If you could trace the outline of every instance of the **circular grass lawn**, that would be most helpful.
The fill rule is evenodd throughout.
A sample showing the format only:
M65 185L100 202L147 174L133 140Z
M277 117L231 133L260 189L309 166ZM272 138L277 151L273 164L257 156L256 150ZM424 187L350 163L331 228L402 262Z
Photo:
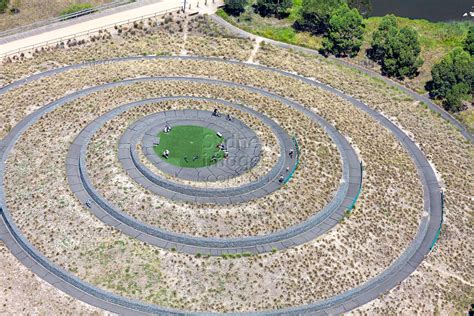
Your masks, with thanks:
M182 126L176 126L172 128L170 132L166 133L162 131L158 134L159 140L159 144L154 147L155 153L165 161L173 165L180 167L197 168L209 166L216 163L224 158L224 152L217 146L225 142L224 138L219 137L215 131L211 129L199 126L187 125ZM169 158L163 157L163 151L169 150Z

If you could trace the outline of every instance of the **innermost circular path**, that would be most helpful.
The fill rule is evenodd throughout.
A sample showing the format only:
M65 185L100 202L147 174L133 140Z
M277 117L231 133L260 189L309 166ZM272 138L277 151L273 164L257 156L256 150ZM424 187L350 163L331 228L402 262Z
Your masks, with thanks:
M189 109L182 110L165 111L146 116L129 126L122 136L119 142L119 149L133 149L140 143L144 156L158 169L177 178L194 181L224 181L238 176L248 171L259 163L262 145L255 132L235 117L230 121L221 117L212 116L210 111ZM164 159L158 156L155 146L157 142L157 134L162 132L165 126L172 126L174 130L178 126L191 125L212 129L214 133L219 132L222 136L220 143L224 143L225 149L229 154L228 158L211 165L199 168L188 168L171 164ZM119 154L119 159L123 165L128 154L122 150ZM190 153L188 160L193 159ZM284 141L285 145L290 143Z
M280 146L280 156L277 162L268 173L252 182L235 187L225 188L201 188L177 183L162 177L154 173L141 162L136 151L136 146L138 142L138 133L125 133L120 141L118 155L123 167L131 178L148 190L156 194L172 200L186 201L196 203L229 204L245 202L265 196L281 188L279 177L285 173L286 168L295 166L297 159L286 154L289 150L294 148L294 144L290 136L276 123L264 115L245 106L218 99L184 96L162 97L137 101L120 106L97 118L82 130L71 145L67 158L68 164L66 165L69 183L72 190L84 203L91 200L111 214L121 213L116 207L108 202L95 190L88 174L86 163L87 148L93 134L103 126L107 121L132 108L152 103L174 100L184 100L209 101L240 110L254 115L270 128L276 137ZM190 111L185 111L183 115L192 120L198 119L202 112ZM137 122L142 127L147 125L146 118ZM89 196L84 202L82 191L86 191ZM336 202L340 204L342 193L340 193ZM105 84L99 89L106 89L109 84ZM116 220L124 221L115 215ZM160 76L155 80L163 80ZM345 190L348 185L342 186ZM134 131L133 126L129 131Z
M428 216L422 218L418 233L410 245L401 256L385 271L358 287L327 299L304 305L277 310L271 310L251 313L255 315L266 315L337 314L349 311L370 301L394 287L411 274L422 261L425 255L429 253L441 222L441 200L439 186L434 172L424 154L404 132L388 119L359 100L345 94L341 91L324 84L299 75L264 66L235 61L227 61L217 58L208 57L174 56L136 56L97 61L57 68L22 79L0 89L0 95L23 84L48 76L74 69L113 62L160 59L199 60L236 64L286 76L323 89L336 95L350 102L356 107L367 113L394 134L405 147L415 163L423 183L425 206ZM125 298L100 289L78 279L53 263L32 246L15 224L5 204L5 198L3 190L4 172L4 165L10 151L21 134L42 115L54 109L62 98L57 101L34 112L15 125L8 135L0 141L0 218L0 237L15 256L38 276L70 295L92 305L114 312L128 315L165 314L182 315L190 312L153 305ZM210 314L208 313L192 313L196 314Z

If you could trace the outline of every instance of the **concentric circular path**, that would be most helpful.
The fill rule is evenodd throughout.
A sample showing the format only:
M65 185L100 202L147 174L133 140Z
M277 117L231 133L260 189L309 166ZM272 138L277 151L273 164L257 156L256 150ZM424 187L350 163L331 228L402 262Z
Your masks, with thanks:
M341 97L367 113L393 133L404 146L412 158L418 170L423 184L426 215L422 218L417 235L401 256L386 270L358 287L335 296L311 304L278 310L257 312L253 314L266 315L335 314L345 312L370 301L395 286L413 272L430 250L441 222L441 200L439 186L433 170L423 153L403 131L385 117L358 100L324 84L293 74L259 65L253 65L232 61L224 61L212 58L196 57L166 57L149 56L125 58L74 65L49 71L18 81L0 89L1 94L24 83L67 70L89 66L95 64L118 61L162 58L191 59L207 61L219 61L225 63L240 64L265 71L278 73L321 88ZM0 197L1 211L0 236L12 253L25 265L40 277L67 293L92 305L122 314L190 314L186 312L143 303L138 301L131 300L106 292L76 278L51 262L29 243L16 226L5 204L5 196L3 191L4 171L4 165L10 151L23 131L32 124L42 115L81 94L85 95L97 87L93 87L62 98L29 115L14 127L11 131L0 143L0 154L2 158L0 166ZM125 80L114 85L128 84L135 80ZM181 78L181 80L204 80L200 78ZM175 80L170 77L162 80ZM139 80L156 80L151 78Z
M303 112L316 122L324 127L339 148L343 162L343 179L333 199L321 210L314 210L315 214L299 224L269 234L236 238L203 238L171 232L140 222L110 203L95 190L88 175L85 161L87 145L95 132L107 121L129 109L151 103L173 100L191 100L210 101L241 110L256 116L274 132L280 144L280 159L267 175L254 182L233 188L219 189L196 188L175 183L155 175L143 165L139 164L133 153L133 146L119 149L124 151L125 158L130 160L125 161L127 173L137 182L154 193L169 198L196 202L217 203L238 203L265 196L280 188L282 184L278 180L279 176L284 173L287 166L292 166L297 162L286 154L293 145L292 140L277 124L262 114L244 106L217 99L180 96L156 98L138 101L120 106L99 117L82 130L70 147L66 164L68 179L71 189L81 202L88 207L102 221L117 228L128 235L159 247L192 254L202 254L218 256L224 253L261 253L270 252L274 249L280 250L302 244L319 236L338 223L357 196L361 182L361 173L359 161L355 152L346 139L333 127L317 115L297 103L260 89L229 82L212 79L180 77L154 77L129 80L125 84L131 84L143 81L188 81L237 87L262 94L281 101L287 105ZM118 83L111 83L89 89L70 95L55 105L60 106L80 96L108 88Z
M119 159L123 166L126 159L132 164L132 155L136 157L136 148L139 143L145 157L159 170L180 179L203 182L211 182L228 180L243 174L256 166L260 159L262 145L254 131L241 121L236 118L226 119L228 118L214 116L212 112L208 111L189 109L191 110L181 110L165 111L153 114L141 119L129 126L119 141ZM157 135L167 126L174 126L193 125L210 129L221 134L222 141L228 154L227 158L205 167L196 168L174 165L159 157L154 146L159 142Z

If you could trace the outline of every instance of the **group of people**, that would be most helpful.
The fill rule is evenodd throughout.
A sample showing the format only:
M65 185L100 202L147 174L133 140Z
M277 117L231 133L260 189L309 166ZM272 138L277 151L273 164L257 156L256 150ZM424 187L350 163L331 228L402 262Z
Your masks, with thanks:
M170 132L172 128L171 127L167 122L165 126L163 129L164 133L168 133ZM167 149L163 151L162 156L166 159L168 159L170 153L168 149Z
M217 117L221 117L221 115L217 108L215 108L212 113L212 116ZM232 121L233 119L231 115L230 114L226 114L226 118L228 121Z
M285 180L285 177L282 175L281 174L278 180L280 184L283 184ZM292 149L291 148L289 152L288 152L290 159L293 159L294 155L294 150ZM290 167L287 167L286 169L286 173L288 173L290 171Z

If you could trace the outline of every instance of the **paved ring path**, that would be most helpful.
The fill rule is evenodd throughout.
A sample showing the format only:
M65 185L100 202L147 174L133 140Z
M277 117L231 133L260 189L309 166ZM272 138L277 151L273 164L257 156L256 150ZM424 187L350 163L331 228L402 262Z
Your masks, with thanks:
M276 137L280 147L278 160L270 171L248 184L226 188L200 188L176 183L156 175L141 163L136 150L139 139L140 128L133 124L124 134L119 143L120 148L118 153L120 161L129 175L137 182L156 194L175 200L183 200L198 203L213 203L217 204L238 203L247 201L261 197L279 189L281 185L278 181L279 176L286 173L285 168L295 166L297 162L295 157L291 158L286 153L295 148L291 137L271 119L259 113L254 113L247 107L216 99L185 96L177 97L173 99L188 100L211 101L223 106L233 107L243 112L251 113L269 127ZM227 179L229 172L234 172L231 165L228 169L221 168L197 168L208 170L214 178ZM246 132L237 139L249 141L255 144L256 134L248 129L233 130L232 134ZM186 110L188 123L198 124L197 118L190 113L203 113L207 117L203 120L209 124L207 112L199 112ZM212 121L212 124L218 126L221 130L231 127L226 120ZM256 161L255 150L252 145L246 154ZM249 165L245 164L237 173L240 174L248 170ZM137 124L148 123L146 118L137 122ZM130 136L131 128L138 131ZM237 159L242 158L234 151ZM210 174L202 171L204 177ZM147 127L142 125L141 129Z
M194 110L176 110L160 112L150 115L129 126L119 141L119 149L128 149L125 154L130 154L130 149L136 149L139 142L143 155L159 170L177 178L199 182L211 182L228 180L245 173L257 165L260 160L262 146L255 132L235 117L230 121L225 118L212 116L212 111ZM229 157L208 166L198 168L180 167L174 165L161 158L156 152L154 147L158 140L159 133L163 131L167 123L171 127L183 125L194 125L207 128L222 134L222 140ZM119 159L123 166L125 155L120 157L119 151ZM195 114L197 118L186 117Z
M277 162L270 171L253 181L236 187L224 188L198 188L191 186L176 184L173 182L156 175L141 163L136 152L136 147L137 139L132 140L132 146L128 146L119 151L119 157L127 172L136 182L156 194L164 196L173 200L182 200L197 203L232 204L245 202L265 196L281 188L278 178L282 175L286 175L286 167L292 168L296 166L297 162L296 157L291 158L287 153L292 149L296 151L292 138L277 124L272 120L265 116L247 107L222 100L208 98L186 97L176 98L178 99L193 100L212 101L221 105L235 108L243 112L249 113L261 120L263 124L267 125L276 137L280 146L279 157ZM226 177L225 173L218 174L214 172L218 176Z
M288 135L274 122L267 117L245 106L218 99L183 96L157 98L138 101L120 106L99 117L83 129L70 146L66 164L68 179L71 189L83 204L89 205L92 212L102 221L117 228L128 235L159 247L192 254L206 254L216 256L226 253L259 253L270 252L274 249L280 250L302 244L319 236L337 224L356 197L360 187L360 166L356 153L344 137L320 117L304 108L300 105L263 90L220 80L186 77L152 77L125 81L121 83L131 84L143 81L188 81L236 87L261 93L273 98L277 98L289 106L302 111L324 127L335 141L341 153L343 164L343 180L334 197L323 209L299 224L264 235L235 238L210 238L198 237L171 232L140 222L108 202L95 190L88 176L85 161L87 145L93 134L107 121L119 114L134 107L156 102L172 100L194 100L209 101L232 107L256 116L275 132L282 149L279 161L268 175L253 183L226 190L198 188L177 184L165 179L161 179L161 185L155 188L157 193L168 196L163 187L175 190L184 189L205 194L218 201L218 197L211 197L219 193L231 192L236 194L233 198L236 202L249 198L263 197L282 185L276 180L287 165L288 156L283 153L289 149L284 145L285 140L290 141L288 145L292 145ZM129 173L135 174L134 179L148 189L152 184L137 170L132 169ZM85 94L84 90L63 99L56 107ZM86 94L108 88L119 83L115 82L92 88Z
M372 109L364 103L332 87L304 77L277 69L235 61L226 61L216 58L172 56L135 56L86 63L59 68L31 76L8 85L0 89L0 94L28 82L50 75L91 65L130 60L153 59L170 59L216 61L224 63L244 65L269 72L273 72L293 78L333 93L350 102L354 105L367 113L392 132L405 147L415 163L423 183L425 208L428 215L422 219L418 233L410 245L400 257L385 271L358 287L327 299L310 304L279 310L273 310L251 313L255 315L278 315L283 313L287 315L316 314L334 314L349 311L374 299L394 287L411 274L430 251L441 222L441 200L439 187L434 172L425 156L407 135L388 119ZM4 226L0 221L0 236L12 253L25 265L40 277L67 293L85 302L104 309L123 314L172 314L181 315L187 312L142 303L124 298L96 288L85 282L79 280L52 263L38 252L24 237L14 224L8 210L0 212ZM32 113L14 127L10 133L0 143L0 152L2 159L0 166L1 177L0 196L0 202L4 202L3 183L3 164L20 133L29 126L28 121L35 118L35 113Z

